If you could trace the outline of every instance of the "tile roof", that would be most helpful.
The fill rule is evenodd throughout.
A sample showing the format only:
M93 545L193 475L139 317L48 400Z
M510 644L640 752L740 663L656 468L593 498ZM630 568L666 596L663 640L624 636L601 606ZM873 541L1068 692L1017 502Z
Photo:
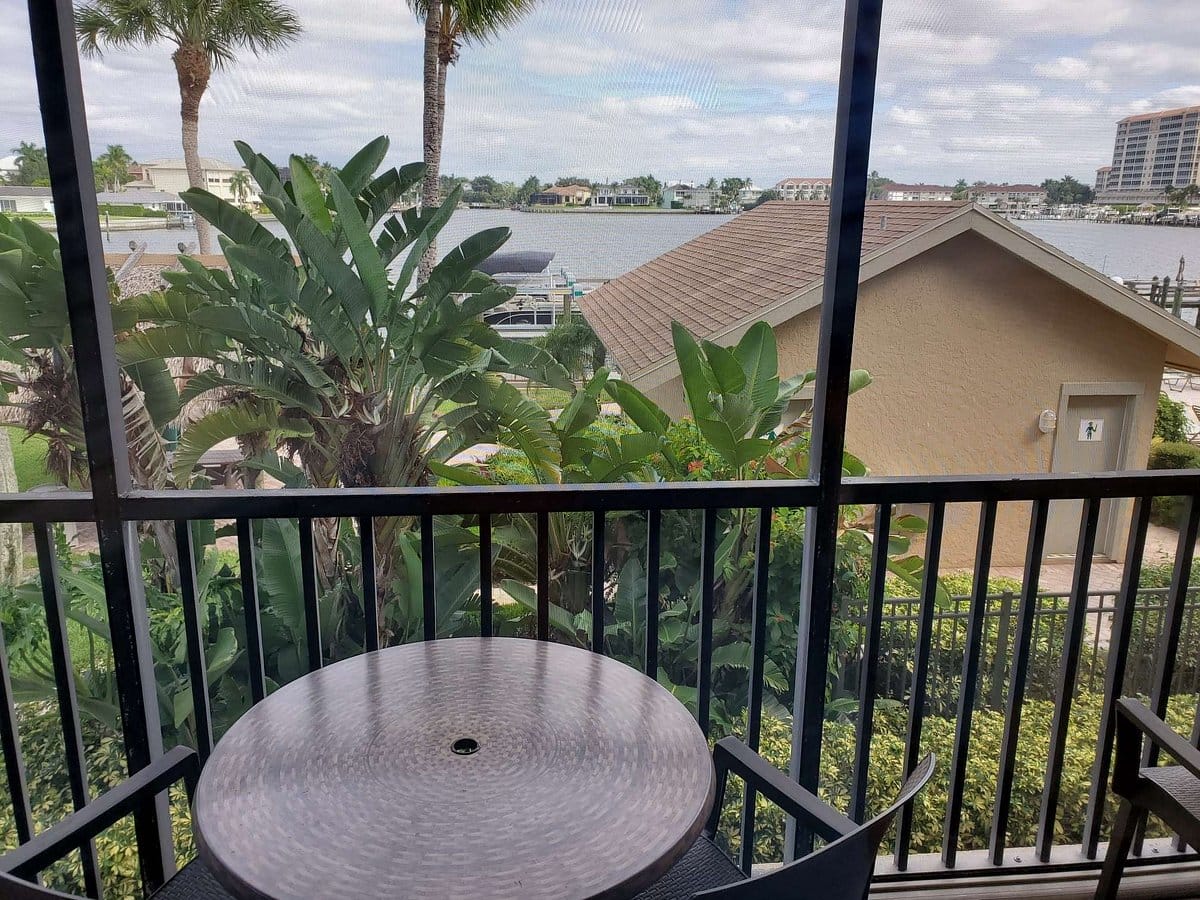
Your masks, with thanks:
M802 201L770 201L646 263L581 298L582 312L629 377L672 353L671 322L676 319L700 336L708 337L757 314L823 278L829 203ZM960 211L966 202L868 202L862 255L869 256L905 236Z

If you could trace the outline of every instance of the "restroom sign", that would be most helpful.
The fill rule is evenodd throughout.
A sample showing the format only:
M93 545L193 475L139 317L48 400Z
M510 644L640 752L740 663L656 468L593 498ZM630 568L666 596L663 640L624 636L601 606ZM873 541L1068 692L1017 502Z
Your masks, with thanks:
M1078 440L1081 442L1101 442L1103 438L1104 419L1085 419L1081 420L1079 425Z

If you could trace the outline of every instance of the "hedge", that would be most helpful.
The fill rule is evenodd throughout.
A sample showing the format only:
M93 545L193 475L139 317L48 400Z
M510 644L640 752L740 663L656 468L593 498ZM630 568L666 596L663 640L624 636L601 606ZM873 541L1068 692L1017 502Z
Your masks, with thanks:
M1186 442L1165 441L1151 446L1147 467L1152 470L1193 469L1200 469L1200 447ZM1156 524L1179 528L1185 508L1185 497L1155 497L1152 502L1151 521Z
M98 208L102 218L106 213L115 218L121 217L144 218L166 218L168 214L165 210L150 209L140 204L100 204Z
M35 828L38 833L65 817L72 809L70 791L64 763L63 740L57 706L51 703L18 704L18 723ZM141 900L142 896L133 821L127 817L102 834L95 842L106 896L110 900ZM94 798L127 778L122 745L118 737L89 717L83 716L81 723L91 792ZM171 790L172 821L176 852L181 862L194 856L186 795L180 785ZM82 896L84 891L79 853L73 853L44 873L44 883L50 887ZM15 823L5 774L0 773L0 853L18 846Z
M1029 847L1035 843L1054 707L1051 701L1028 700L1023 706L1007 842L1010 847ZM1072 705L1055 830L1056 841L1065 844L1079 843L1082 835L1103 696L1080 692ZM985 849L988 844L1004 724L1002 713L977 709L972 719L969 762L963 800L959 849ZM948 795L948 781L954 745L955 721L950 718L928 716L923 721L921 753L935 752L938 764L933 778L914 803L912 853L940 853ZM877 704L867 787L867 808L870 815L891 804L902 781L907 712L894 702ZM847 809L854 758L855 724L850 721L832 721L825 724L821 763L821 796L839 809ZM784 813L760 796L756 802L755 861L766 862L783 860ZM787 719L764 716L759 753L785 772L790 758L791 725ZM721 817L721 838L730 853L738 852L742 792L740 780L732 779ZM1198 697L1183 695L1171 699L1167 721L1180 733L1190 733ZM1168 834L1161 824L1152 822L1148 835L1153 837ZM1109 824L1116 807L1109 795Z

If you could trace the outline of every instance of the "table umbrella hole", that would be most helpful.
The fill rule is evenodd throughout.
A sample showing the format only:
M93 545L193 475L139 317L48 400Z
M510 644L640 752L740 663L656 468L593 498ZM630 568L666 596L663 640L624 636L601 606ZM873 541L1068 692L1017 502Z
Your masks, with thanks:
M479 750L479 744L474 738L460 738L452 743L452 751L456 754L465 756L473 754Z

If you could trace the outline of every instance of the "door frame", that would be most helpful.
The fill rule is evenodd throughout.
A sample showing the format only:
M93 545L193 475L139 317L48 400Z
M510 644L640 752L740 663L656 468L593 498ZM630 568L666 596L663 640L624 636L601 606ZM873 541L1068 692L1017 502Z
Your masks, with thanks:
M1117 472L1128 468L1128 456L1142 400L1145 394L1145 384L1138 382L1098 382L1066 382L1062 384L1057 415L1054 444L1051 460L1051 472L1060 472L1066 440L1063 429L1067 420L1069 401L1075 397L1098 396L1118 396L1126 398L1126 416L1117 453ZM1097 534L1095 550L1095 555L1114 558L1113 543L1118 530L1118 522L1122 517L1124 500L1110 500L1113 506L1104 534Z

